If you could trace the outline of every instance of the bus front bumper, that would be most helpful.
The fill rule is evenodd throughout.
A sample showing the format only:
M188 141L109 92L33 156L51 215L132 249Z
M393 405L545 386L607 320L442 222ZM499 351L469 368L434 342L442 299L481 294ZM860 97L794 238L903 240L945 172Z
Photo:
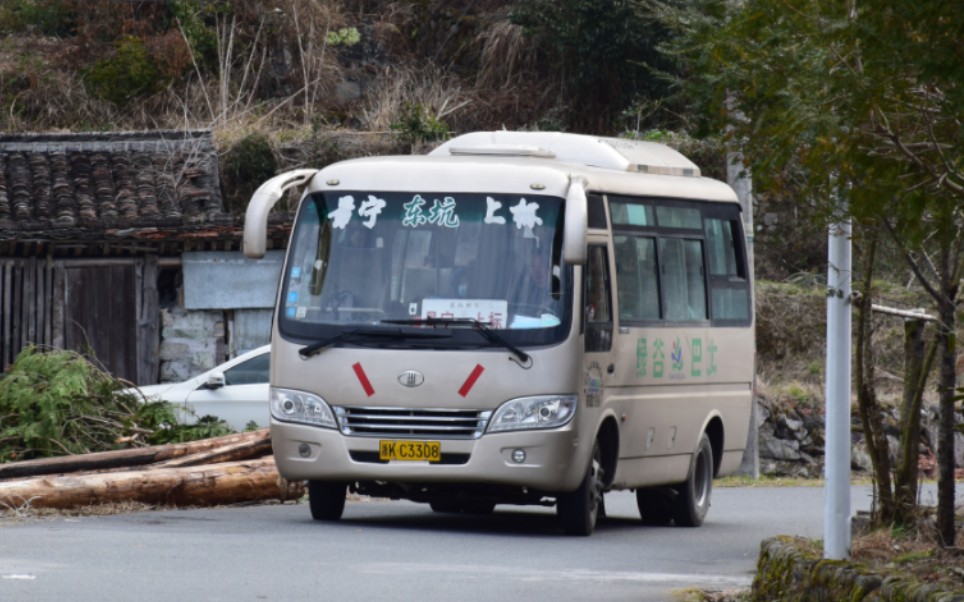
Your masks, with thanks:
M477 439L441 439L441 460L436 462L398 460L384 461L379 459L380 444L387 439L347 436L334 430L272 420L271 433L273 452L280 474L288 480L364 481L492 484L525 487L551 492L573 491L578 486L584 476L593 441L580 441L571 423L559 429L529 430L486 434ZM404 438L389 441L410 441Z

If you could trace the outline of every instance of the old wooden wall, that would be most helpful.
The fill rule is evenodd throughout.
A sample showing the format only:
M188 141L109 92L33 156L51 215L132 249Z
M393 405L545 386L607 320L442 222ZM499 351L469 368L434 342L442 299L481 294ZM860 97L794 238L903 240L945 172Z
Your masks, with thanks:
M138 384L156 383L159 370L159 319L156 257L150 256L144 259L50 260L44 258L0 259L0 366L6 367L26 345L33 344L60 349L71 349L86 354L97 364L114 375Z

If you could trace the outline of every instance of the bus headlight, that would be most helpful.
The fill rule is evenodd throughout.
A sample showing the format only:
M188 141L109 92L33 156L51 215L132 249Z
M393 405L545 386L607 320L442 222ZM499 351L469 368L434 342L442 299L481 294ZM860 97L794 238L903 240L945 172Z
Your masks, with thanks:
M270 412L273 418L281 421L301 423L328 428L337 428L336 420L329 406L318 396L305 392L281 388L270 387Z
M578 401L577 396L556 395L520 398L508 401L499 407L494 414L489 423L488 432L493 432L528 429L544 429L560 427L568 423L574 416Z

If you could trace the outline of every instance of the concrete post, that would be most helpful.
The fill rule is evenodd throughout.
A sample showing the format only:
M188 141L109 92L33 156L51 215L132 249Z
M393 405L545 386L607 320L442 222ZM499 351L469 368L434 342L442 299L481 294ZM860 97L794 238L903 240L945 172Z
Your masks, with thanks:
M830 227L828 241L828 271L826 381L826 411L825 502L824 557L828 559L845 559L850 557L851 537L850 474L851 439L850 424L851 390L851 294L852 272L851 247L851 223L842 219Z
M736 152L727 153L727 181L736 193L741 205L747 252L748 270L752 283L754 276L754 231L752 185L752 178L748 169L744 166L742 153ZM750 422L747 437L746 446L741 465L738 470L738 474L750 476L755 479L759 479L759 440L757 420L758 411L755 396L755 368L754 371L753 396L751 404Z

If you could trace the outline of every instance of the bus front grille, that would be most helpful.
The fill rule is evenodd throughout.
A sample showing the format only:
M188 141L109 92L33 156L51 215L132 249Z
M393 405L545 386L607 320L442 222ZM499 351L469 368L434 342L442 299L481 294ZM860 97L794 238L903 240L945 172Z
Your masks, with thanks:
M368 407L334 407L341 432L346 435L380 437L455 439L477 439L483 434L492 412L475 410L426 409Z

